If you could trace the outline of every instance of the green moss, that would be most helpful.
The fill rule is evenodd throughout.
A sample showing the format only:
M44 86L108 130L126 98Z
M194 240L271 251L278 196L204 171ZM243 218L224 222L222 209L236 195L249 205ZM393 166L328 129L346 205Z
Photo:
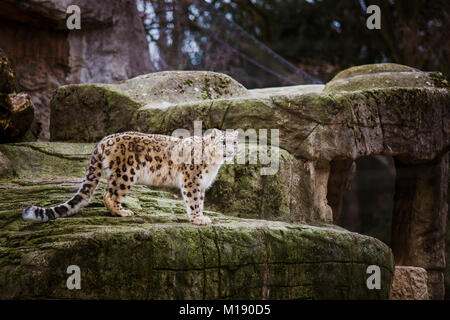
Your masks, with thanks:
M366 90L376 88L410 87L415 88L426 87L434 87L435 82L431 78L429 74L422 72L416 72L404 73L399 72L395 73L378 73L335 80L333 80L326 84L324 91L325 92L353 91Z
M448 83L442 73L436 72L423 72L417 69L401 65L388 63L386 64L379 64L358 66L347 69L341 72L337 75L329 82L325 85L324 92L355 91L365 90L377 88L393 88L397 87L406 88L406 87L417 88L448 87Z
M9 166L8 171L4 172L0 177L0 181L3 179L9 179L13 176L30 179L34 177L44 178L57 177L81 177L84 175L87 163L94 148L95 144L48 143L44 142L31 142L29 143L5 144L0 144L0 151L5 157L9 159Z
M203 81L203 85L201 88L201 99L205 100L216 99L220 99L224 95L228 95L230 92L228 88L232 81L230 78L226 78L215 76L211 77L213 78L205 77ZM214 92L216 94L213 96Z
M450 88L449 83L446 77L440 72L431 72L430 74L430 78L433 80L435 87L442 88Z
M52 95L51 106L52 111L50 124L51 140L96 142L108 134L125 131L129 129L129 124L136 109L141 105L118 91L112 90L105 86L95 85L70 85L61 87Z
M239 159L244 153L247 155L245 164L227 164L222 167L212 187L208 190L206 200L206 205L215 210L231 215L239 217L289 221L300 221L298 214L294 209L292 203L298 200L297 189L291 186L289 181L298 174L292 167L301 167L302 163L297 161L284 150L277 150L280 156L279 170L273 175L262 175L261 170L270 166L269 164L262 164L260 160L257 164L250 164L248 159L252 158L257 159L258 145L248 144L239 144ZM303 206L301 210L307 210ZM271 154L269 149L268 156Z
M31 297L52 298L169 299L242 298L260 299L264 297L281 299L300 298L318 299L353 298L386 298L392 274L392 257L389 249L374 239L330 229L254 220L229 219L217 214L213 215L213 225L206 227L193 226L185 219L179 219L177 213L165 215L155 212L146 211L145 204L141 204L144 212L133 218L108 218L104 211L97 209L96 214L84 210L75 217L53 221L46 224L18 222L2 226L0 237L1 248L0 253L0 297L5 298ZM383 267L382 291L370 291L365 288L365 268L373 262ZM67 278L66 267L74 264L80 266L82 273L82 290L67 290L64 285ZM322 280L327 278L329 272L333 274L331 285ZM346 282L349 287L341 288Z

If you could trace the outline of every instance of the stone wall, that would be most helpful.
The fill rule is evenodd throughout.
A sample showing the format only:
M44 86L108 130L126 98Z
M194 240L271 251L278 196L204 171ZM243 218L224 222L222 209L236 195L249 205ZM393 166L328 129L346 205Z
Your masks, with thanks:
M25 92L29 93L35 106L35 117L37 124L37 139L42 140L49 140L49 120L50 114L49 103L52 92L61 85L72 83L109 82L127 79L154 70L150 62L145 34L134 1L129 0L87 1L76 1L81 10L81 30L68 30L66 26L66 10L72 1L28 1L6 0L0 3L0 46L10 59L17 75L18 83Z

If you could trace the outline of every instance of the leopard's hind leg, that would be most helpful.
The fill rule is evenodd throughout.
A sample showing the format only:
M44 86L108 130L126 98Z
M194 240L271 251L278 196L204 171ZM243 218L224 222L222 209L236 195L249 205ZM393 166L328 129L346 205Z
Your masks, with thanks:
M129 216L133 216L134 214L131 210L127 210L122 207L121 202L124 196L128 193L135 182L134 176L127 175L123 173L112 173L110 177L108 177L108 182L106 191L104 195L104 202L109 211L114 215L124 217Z

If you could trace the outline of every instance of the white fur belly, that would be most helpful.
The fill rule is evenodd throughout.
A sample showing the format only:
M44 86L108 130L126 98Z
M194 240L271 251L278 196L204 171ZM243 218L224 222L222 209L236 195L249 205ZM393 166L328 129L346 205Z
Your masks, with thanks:
M211 186L215 179L217 175L220 168L220 165L215 165L208 168L208 173L203 173L203 177L201 185L203 189L207 189Z
M178 187L178 183L177 172L171 170L169 176L169 168L165 167L161 167L160 169L153 172L150 169L146 168L140 171L138 176L137 183L149 186L161 186L174 187Z

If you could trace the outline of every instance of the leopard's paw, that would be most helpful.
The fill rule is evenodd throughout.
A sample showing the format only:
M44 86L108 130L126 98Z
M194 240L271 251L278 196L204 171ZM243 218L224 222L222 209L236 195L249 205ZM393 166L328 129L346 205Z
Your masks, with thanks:
M207 225L211 224L211 219L209 217L202 215L200 216L195 217L191 220L193 224L198 225Z
M121 217L130 217L134 216L134 212L129 210L123 210L113 213L113 215Z

